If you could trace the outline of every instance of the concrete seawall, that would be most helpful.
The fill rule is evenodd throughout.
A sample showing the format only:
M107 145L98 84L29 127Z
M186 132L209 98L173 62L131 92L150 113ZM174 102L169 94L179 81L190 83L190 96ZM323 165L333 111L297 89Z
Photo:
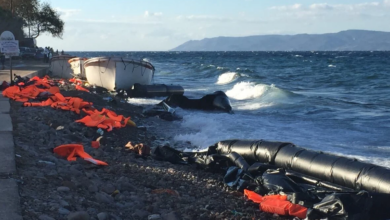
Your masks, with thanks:
M20 75L18 76L25 77L42 76L46 74L46 73L49 68L49 64L47 63L43 63L42 61L32 60L15 60L17 61L12 61L13 63L13 74ZM0 69L0 84L4 81L9 82L10 80L10 64L8 60L5 64L6 64L6 68L3 70Z
M20 205L20 201L17 182L13 177L16 173L15 156L12 120L10 116L10 100L0 95L0 169L0 219L9 220L22 220ZM17 61L13 73L14 74L24 77L44 76L49 68L48 65L38 61ZM0 70L0 84L4 81L10 82L10 73L8 68L4 70Z

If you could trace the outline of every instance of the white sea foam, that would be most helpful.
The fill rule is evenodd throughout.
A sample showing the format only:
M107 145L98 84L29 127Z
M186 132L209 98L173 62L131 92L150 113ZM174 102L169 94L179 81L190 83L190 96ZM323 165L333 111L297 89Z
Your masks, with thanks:
M289 131L292 129L293 125L289 123L280 122L256 115L236 113L237 114L215 113L211 114L206 112L193 111L195 112L186 111L187 114L183 114L183 120L179 123L180 128L178 134L172 139L175 141L189 141L192 145L196 146L200 149L204 149L222 140L233 139L256 139L279 140L292 140L289 137ZM305 133L313 131L304 127L300 129ZM304 134L306 141L310 136Z
M236 84L235 84L233 88L232 89L227 91L226 94L231 98L238 100L244 100L256 98L261 96L268 90L269 86L264 84L257 84L253 82L240 82Z
M269 103L246 103L242 105L238 105L234 106L233 105L234 109L241 110L254 110L267 107L273 106L273 103L271 102Z
M129 98L127 101L128 103L139 106L152 105L154 105L159 103L163 100L161 99L156 99L158 98L154 99L138 98Z
M336 66L331 64L329 65L328 66L328 67L332 67L335 68Z
M226 92L227 96L233 99L238 100L247 100L251 99L260 98L260 101L263 102L259 107L267 105L268 106L272 105L271 102L277 102L285 100L289 97L289 92L287 92L278 88L273 84L269 85L263 84L258 84L251 82L244 81L244 82L235 83L234 87ZM249 102L249 106L253 105Z
M217 80L216 84L221 85L227 84L236 80L239 76L240 75L235 72L228 72L221 74L218 78L218 82Z

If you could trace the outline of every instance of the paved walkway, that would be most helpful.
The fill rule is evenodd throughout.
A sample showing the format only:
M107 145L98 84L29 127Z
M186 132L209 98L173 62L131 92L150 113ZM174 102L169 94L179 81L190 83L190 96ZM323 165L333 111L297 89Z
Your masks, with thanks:
M39 71L46 70L44 69L49 67L49 63L43 63L42 61L28 60L14 60L12 61L13 69L13 74L19 75L23 77L27 76L31 77L40 73ZM0 66L0 84L4 81L10 82L10 69L9 71L10 64L8 59L5 64L6 68L5 70L1 70L1 63Z
M12 133L13 129L12 122L9 112L10 112L10 103L8 98L4 98L0 93L0 167L0 220L22 220L19 195L18 190L18 186L15 180L9 177L10 175L16 173L14 146L13 134ZM40 62L28 61L15 61L15 69L14 73L23 77L32 77L32 76L44 74L48 65ZM9 73L9 69L7 70L0 70L0 83L4 80L8 82L10 81Z

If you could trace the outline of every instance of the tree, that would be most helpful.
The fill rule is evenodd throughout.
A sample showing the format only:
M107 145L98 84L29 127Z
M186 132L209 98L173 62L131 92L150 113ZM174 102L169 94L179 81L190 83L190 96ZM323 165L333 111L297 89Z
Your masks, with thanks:
M52 34L53 37L57 37L61 38L63 33L64 27L64 22L60 19L60 15L55 9L51 8L50 4L46 3L40 3L39 0L0 0L0 7L7 10L11 11L14 16L22 18L24 22L24 27L28 29L28 37L37 38L41 34L45 32Z
M24 23L22 19L20 18L13 18L11 12L3 9L0 6L0 34L4 31L6 30L11 31L14 35L16 39L22 39L24 38L23 25Z
M59 14L56 10L52 9L50 5L48 3L44 3L42 4L41 4L38 11L34 16L32 21L28 24L31 31L32 32L31 37L36 38L42 33L45 32L51 33L53 37L57 37L61 38L64 30L64 22L60 19L60 15Z

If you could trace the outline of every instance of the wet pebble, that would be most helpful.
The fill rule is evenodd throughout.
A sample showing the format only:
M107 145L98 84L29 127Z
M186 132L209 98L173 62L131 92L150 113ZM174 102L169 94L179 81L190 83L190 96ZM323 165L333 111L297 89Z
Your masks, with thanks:
M87 212L83 211L77 211L79 212L74 212L69 214L67 218L67 220L89 220L90 218L89 214Z
M61 207L58 209L58 213L62 215L68 215L70 212L68 209Z
M108 194L112 194L115 190L115 186L113 184L109 183L107 184L105 184L101 186L101 191L102 191Z
M44 214L45 215L41 215L37 218L39 218L39 220L55 220L55 219L49 216Z
M57 191L62 192L69 192L70 190L70 188L65 186L61 186L57 188Z
M136 218L144 219L148 216L148 212L143 210L138 209L131 215Z
M98 213L97 216L98 220L106 220L108 218L108 214L104 212L100 212L102 213Z
M95 196L95 197L98 202L107 203L105 204L110 204L114 202L113 196L112 198L110 195L109 195L103 192L97 192Z

